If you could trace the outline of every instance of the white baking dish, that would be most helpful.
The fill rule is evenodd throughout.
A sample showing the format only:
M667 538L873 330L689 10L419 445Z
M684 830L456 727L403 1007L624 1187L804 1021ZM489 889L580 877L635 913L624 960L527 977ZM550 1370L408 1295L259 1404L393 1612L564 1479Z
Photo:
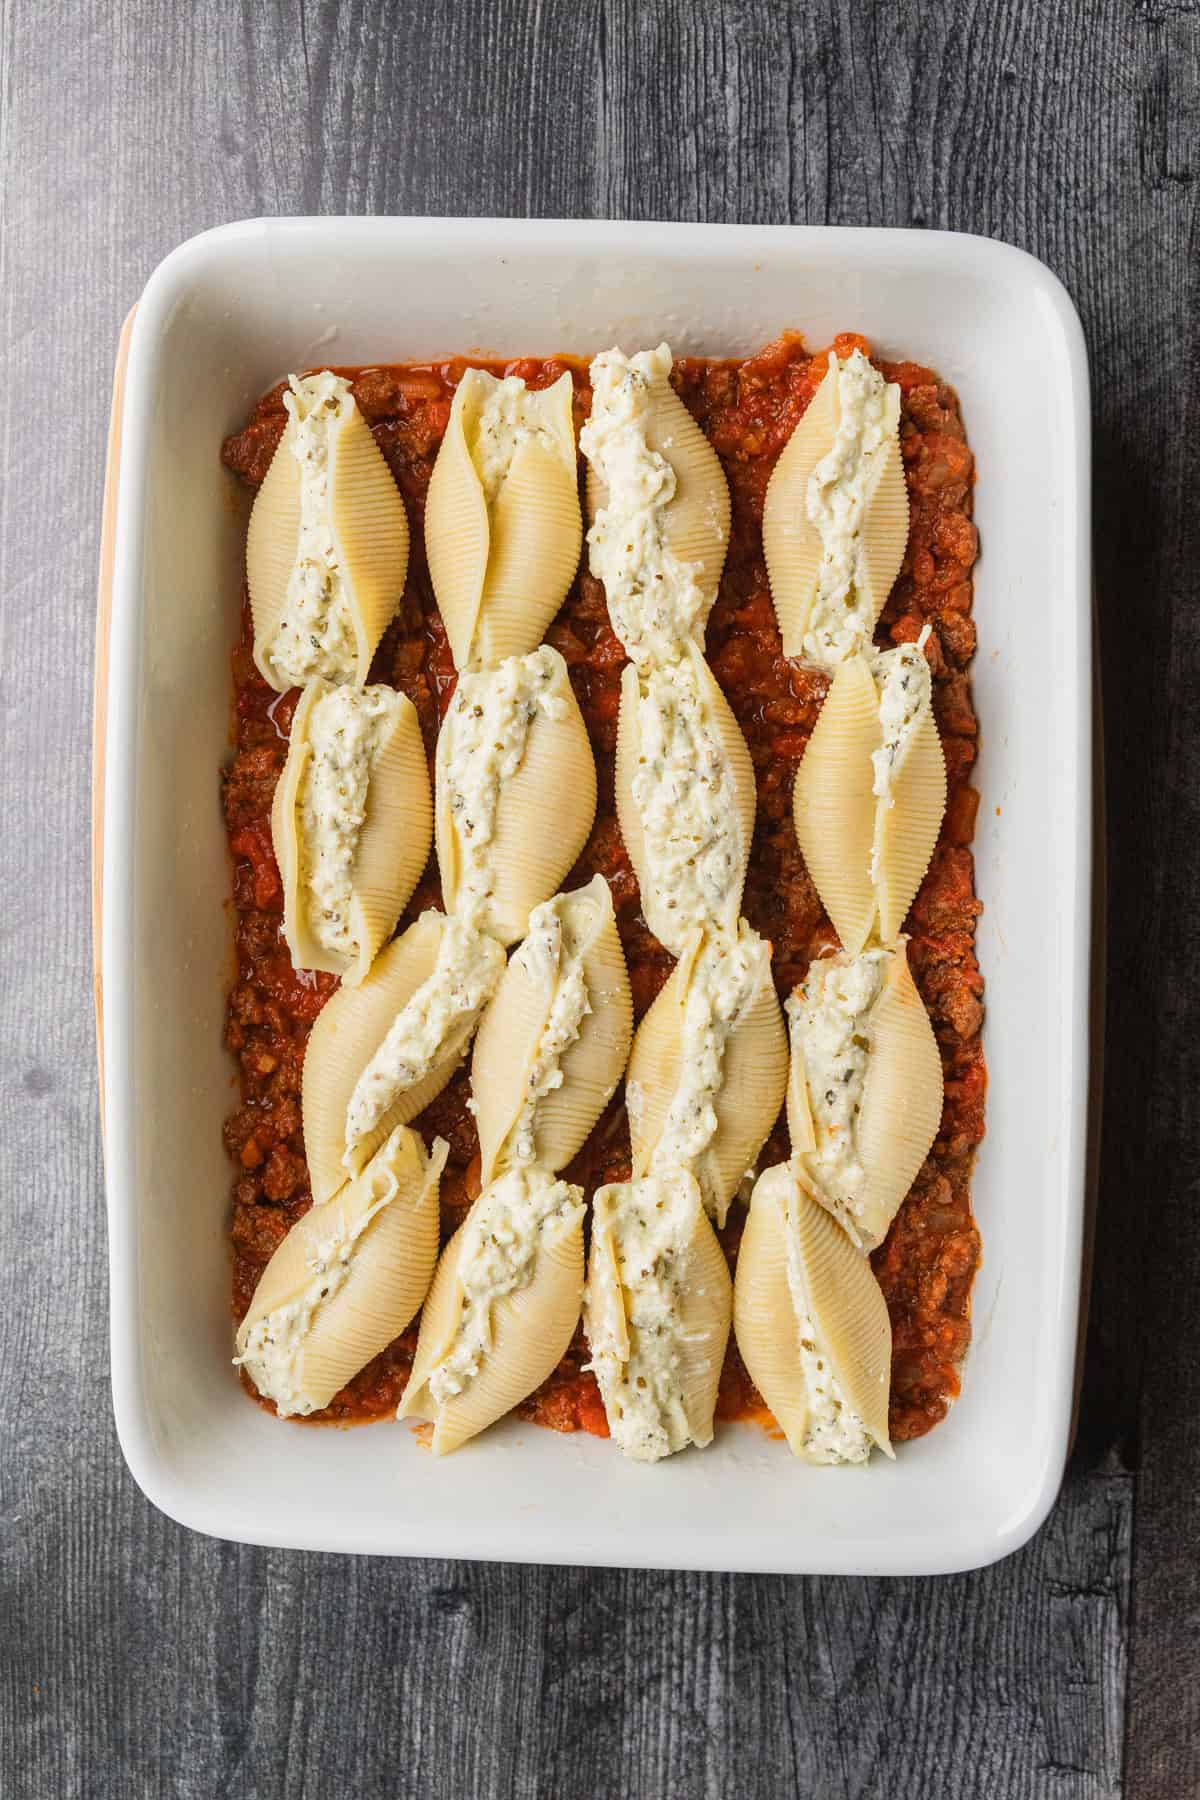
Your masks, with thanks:
M136 311L123 407L107 692L102 958L114 1408L125 1457L146 1494L177 1521L231 1539L331 1550L719 1569L914 1573L979 1566L1018 1547L1042 1522L1061 1481L1071 1414L1084 1190L1090 846L1089 440L1086 359L1076 312L1055 277L1030 257L991 241L936 233L565 222L310 219L243 223L192 239L157 268ZM215 772L228 746L229 654L236 628L245 510L217 459L221 440L266 386L295 366L423 357L475 347L503 354L641 347L666 337L677 351L744 354L790 325L822 343L837 329L861 329L882 351L931 362L957 387L979 470L976 695L983 733L978 870L981 962L988 982L989 1128L973 1191L985 1249L961 1401L933 1435L864 1471L808 1469L752 1426L724 1427L712 1447L651 1468L629 1465L607 1444L508 1422L454 1457L435 1462L400 1425L341 1432L280 1425L247 1401L231 1370L227 1220L229 1178L220 1125L236 1096L220 1033L230 959L229 878Z

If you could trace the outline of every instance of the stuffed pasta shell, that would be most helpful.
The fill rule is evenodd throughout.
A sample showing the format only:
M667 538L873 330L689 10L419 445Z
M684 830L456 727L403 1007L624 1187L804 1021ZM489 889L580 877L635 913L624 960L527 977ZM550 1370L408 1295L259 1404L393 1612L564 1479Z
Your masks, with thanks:
M427 765L416 711L408 697L387 686L334 686L318 676L307 685L293 717L287 760L274 795L271 832L284 892L284 933L295 967L338 973L349 986L363 981L381 944L389 937L428 860L432 828L432 806Z
M430 479L425 515L425 539L432 583L459 671L530 652L539 643L567 593L578 564L582 537L572 405L574 388L569 373L544 390L530 390L518 376L500 378L480 369L467 369L457 387L446 432Z
M877 621L901 567L907 543L909 512L899 437L900 389L888 383L858 349L847 359L830 352L828 371L775 466L766 492L763 517L764 554L785 653L831 669L870 643Z
M321 1411L353 1376L405 1329L425 1299L437 1256L440 1176L448 1147L439 1139L428 1153L416 1132L397 1127L357 1178L343 1186L333 1199L312 1207L292 1228L267 1265L237 1335L237 1361L281 1417Z
M440 732L436 752L435 836L446 910L508 946L525 934L531 909L556 891L586 843L596 811L596 773L587 733L561 654L545 645L527 655L510 657L495 667L461 674Z
M753 834L756 800L754 771L747 746L729 705L700 651L691 645L670 663L627 664L622 675L615 772L616 805L622 836L640 886L642 912L652 933L678 956L696 930L736 930Z
M865 1463L876 1445L889 1455L888 1414L891 1366L891 1328L885 1299L868 1260L859 1254L836 1221L809 1196L795 1167L783 1163L768 1170L756 1182L738 1256L733 1303L736 1341L745 1367L783 1430L794 1454L816 1464Z
M583 1283L583 1192L536 1166L519 1166L504 1172L480 1194L463 1224L443 1251L422 1317L417 1354L397 1417L433 1421L432 1449L437 1456L451 1452L503 1416L543 1382L565 1353L579 1320Z
M340 988L324 1006L309 1035L302 1075L302 1116L311 1187L318 1203L333 1195L349 1175L357 1175L396 1126L413 1120L446 1086L469 1045L484 1008L506 967L503 948L494 940L436 912L427 911L379 955L361 986Z
M932 1026L910 974L904 942L816 960L787 1004L792 1051L788 1093L788 1119L794 1159L805 1173L813 1196L837 1219L855 1245L868 1252L882 1242L937 1133L943 1101L942 1064Z
M289 420L252 509L247 541L246 570L254 628L254 659L263 678L280 692L319 676L333 682L365 683L373 654L402 597L407 571L410 532L402 496L345 379L327 370L303 378L291 377L283 400Z
M626 1455L638 1461L657 1461L693 1443L702 1447L712 1440L714 1411L731 1318L731 1282L725 1257L704 1209L699 1185L683 1170L602 1187L595 1193L584 1324L612 1438Z
M728 1204L747 1170L752 1168L783 1104L788 1074L787 1038L772 978L770 945L742 920L736 934L693 939L637 1029L625 1079L634 1177L686 1169L696 1177L706 1209L723 1224Z
M628 1055L632 1029L632 998L608 885L599 874L584 888L552 898L531 911L528 934L509 962L496 993L481 1022L473 1053L472 1083L481 1154L481 1179L485 1187L503 1168L535 1162L555 1172L565 1166L581 1147L620 1082Z
M589 563L592 574L604 583L612 627L635 662L672 660L687 643L702 645L707 618L716 596L730 535L730 500L724 473L711 445L670 384L672 357L666 344L628 356L614 348L591 362L592 407L579 439L588 462Z
M923 650L924 634L919 642L902 644L870 659L858 653L838 667L798 770L794 791L794 825L809 871L845 949L853 954L861 950L874 930L885 943L897 936L931 860L946 803L946 765L933 713L930 671Z

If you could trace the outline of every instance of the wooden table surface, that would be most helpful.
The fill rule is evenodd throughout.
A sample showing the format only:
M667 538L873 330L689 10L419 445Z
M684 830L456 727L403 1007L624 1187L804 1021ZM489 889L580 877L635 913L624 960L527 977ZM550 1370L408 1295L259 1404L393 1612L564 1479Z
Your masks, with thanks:
M1200 727L1197 487L1200 482L1200 7L1195 0L643 0L427 0L424 5L234 0L7 0L0 8L0 270L3 474L0 489L2 895L0 1443L0 1790L5 1796L386 1797L829 1797L1184 1800L1200 1792L1200 1386L1195 1297L1200 1285L1200 973ZM896 1582L580 1571L302 1556L207 1542L156 1514L123 1468L109 1407L101 1160L92 1043L87 862L92 615L107 394L119 322L157 260L190 233L240 216L307 212L537 214L924 226L983 232L1025 246L1059 272L1084 318L1094 383L1096 563L1107 715L1110 870L1108 1073L1093 1302L1077 1451L1053 1517L1025 1551L976 1576Z

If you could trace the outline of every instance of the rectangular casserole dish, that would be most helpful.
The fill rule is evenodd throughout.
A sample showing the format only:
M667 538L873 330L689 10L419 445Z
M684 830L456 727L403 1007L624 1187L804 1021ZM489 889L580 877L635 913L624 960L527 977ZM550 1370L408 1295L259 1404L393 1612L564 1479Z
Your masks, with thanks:
M315 1549L576 1563L840 1573L938 1573L985 1564L1019 1547L1045 1518L1061 1480L1070 1428L1084 1211L1091 852L1091 654L1087 368L1078 317L1059 282L1030 256L987 240L941 233L506 220L302 219L247 222L208 233L178 248L152 275L133 322L122 402L109 623L103 597L98 657L98 825L103 825L101 971L114 1409L126 1461L148 1497L180 1523L230 1539ZM842 329L862 330L881 353L929 362L957 389L978 468L975 698L980 717L979 958L988 986L989 1115L972 1194L984 1245L961 1400L933 1434L862 1470L800 1466L754 1425L723 1426L711 1448L646 1469L583 1434L565 1438L510 1420L456 1457L435 1462L403 1427L336 1432L282 1425L249 1403L233 1374L226 1229L229 1181L220 1128L236 1091L220 1033L232 958L217 767L229 744L229 676L247 509L218 461L221 439L288 368L480 351L539 354L669 342L677 353L745 354L788 326L820 344Z

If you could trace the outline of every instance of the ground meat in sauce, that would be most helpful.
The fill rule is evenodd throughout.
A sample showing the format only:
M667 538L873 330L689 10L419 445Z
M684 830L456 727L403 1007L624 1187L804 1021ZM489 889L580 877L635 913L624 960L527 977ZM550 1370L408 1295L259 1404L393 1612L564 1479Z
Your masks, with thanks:
M972 516L973 464L953 391L918 364L878 364L902 388L901 438L912 520L906 558L876 635L880 645L915 640L928 621L935 710L947 761L949 800L937 851L908 920L911 965L939 1041L946 1080L940 1135L873 1263L889 1305L894 1337L890 1425L893 1439L917 1438L938 1423L959 1390L958 1365L970 1341L970 1292L981 1249L969 1202L973 1156L983 1134L986 1075L980 1040L982 984L973 946L978 906L970 845L979 797L969 783L978 732L966 670L975 649L971 574L978 547ZM763 497L774 462L819 385L828 360L790 333L741 364L680 358L671 379L719 454L733 496L730 553L707 633L707 657L745 732L757 775L758 813L743 911L773 945L777 987L786 996L816 954L837 941L804 866L791 823L791 785L829 680L782 657L760 543ZM300 1117L301 1067L309 1028L337 982L331 976L294 972L280 933L283 900L270 837L270 801L283 764L296 692L280 697L261 681L251 658L247 607L233 660L236 753L222 780L237 921L237 978L229 997L225 1041L240 1065L241 1103L224 1127L233 1166L233 1315L242 1318L267 1259L310 1202ZM415 702L429 755L456 677L423 559L423 497L465 359L444 364L344 371L409 506L413 551L403 603L375 658L371 679L391 681ZM600 793L595 827L568 887L602 873L610 883L639 1018L666 979L673 961L640 919L638 888L617 828L613 798L613 756L623 651L609 625L603 590L584 565L547 638L565 657L596 755ZM478 1147L465 1068L414 1124L451 1145L442 1191L443 1240L456 1228L479 1189ZM519 1410L523 1417L559 1430L608 1431L581 1329L557 1370ZM415 1324L342 1390L316 1421L357 1423L394 1413L410 1370L418 1332ZM281 386L262 398L245 428L226 440L222 460L251 489L262 481L285 425ZM591 1189L629 1174L628 1126L615 1101L565 1175ZM490 365L542 388L571 370L577 428L591 405L586 366L560 358ZM769 1417L731 1342L720 1386L718 1417ZM399 929L441 898L432 860ZM736 1204L721 1237L732 1264L746 1215ZM782 1119L760 1159L763 1167L788 1155ZM849 333L833 340L841 356L867 343Z

